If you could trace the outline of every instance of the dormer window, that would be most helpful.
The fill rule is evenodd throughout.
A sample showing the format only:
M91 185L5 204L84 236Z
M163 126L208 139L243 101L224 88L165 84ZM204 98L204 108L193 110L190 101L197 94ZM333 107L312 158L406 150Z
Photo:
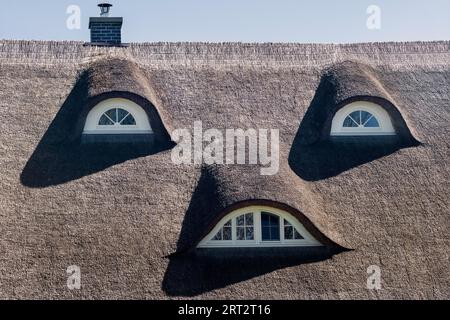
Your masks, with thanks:
M114 98L105 100L96 105L89 113L87 116L83 133L88 135L97 134L103 135L114 134L151 134L152 131L147 114L144 109L132 101L120 98Z
M98 124L100 126L113 126L117 127L122 126L136 126L136 121L132 114L129 112L121 108L112 108L105 112L101 117Z
M198 248L225 247L279 247L302 246L322 246L322 244L314 238L296 218L287 212L276 208L257 206L253 206L239 209L225 216L199 244Z
M85 122L82 140L84 142L106 142L110 143L119 142L127 143L138 142L153 142L153 133L147 113L142 107L132 101L121 98L111 98L103 101L97 104L88 114Z
M379 128L380 126L378 121L374 115L366 111L360 110L353 112L347 116L345 120L344 119L343 127L348 128Z
M363 101L357 101L349 104L340 109L335 115L332 122L331 132L330 136L372 136L395 135L396 133L389 115L385 109L374 103Z

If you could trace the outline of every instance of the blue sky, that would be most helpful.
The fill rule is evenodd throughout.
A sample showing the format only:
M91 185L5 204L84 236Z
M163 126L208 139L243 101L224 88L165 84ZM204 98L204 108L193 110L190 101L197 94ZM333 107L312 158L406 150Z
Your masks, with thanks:
M184 41L199 41L216 42L231 41L254 42L314 42L325 43L336 42L341 43L356 42L432 40L450 40L450 0L409 1L405 0L303 0L132 0L113 0L112 16L124 16L123 42ZM88 20L90 16L98 16L97 0L24 0L20 1L0 0L0 39L89 40ZM66 12L68 5L78 5L81 10L81 30L69 30L66 26L66 21L69 16ZM381 10L381 30L370 30L365 26L369 15L365 12L370 5L378 5Z

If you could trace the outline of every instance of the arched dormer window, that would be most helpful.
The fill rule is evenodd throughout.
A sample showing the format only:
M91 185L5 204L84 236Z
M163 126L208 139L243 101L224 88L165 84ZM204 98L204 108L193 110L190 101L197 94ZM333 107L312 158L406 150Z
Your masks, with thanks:
M136 121L133 115L128 111L121 108L113 108L103 113L98 123L99 126L111 126L124 128L127 126L131 127L132 126L136 126Z
M389 115L385 109L375 103L363 101L358 101L349 104L340 109L335 115L332 122L331 132L330 136L372 136L395 135L396 133Z
M276 208L260 206L252 206L236 210L224 217L198 245L199 248L230 247L278 247L301 246L322 246L322 244L313 237L296 218L287 212Z
M88 135L106 135L129 134L152 134L152 129L147 114L141 106L129 100L120 98L113 98L102 101L91 110L87 116L84 128L83 134Z

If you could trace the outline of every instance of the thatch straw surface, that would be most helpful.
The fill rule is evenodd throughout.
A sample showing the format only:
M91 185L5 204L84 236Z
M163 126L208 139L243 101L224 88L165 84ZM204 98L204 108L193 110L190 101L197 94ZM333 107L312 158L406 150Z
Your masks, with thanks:
M126 48L97 48L78 42L46 42L0 41L0 298L162 298L192 296L199 298L273 298L280 299L339 298L449 299L450 295L449 249L450 245L449 201L450 197L450 42L384 43L344 45L257 44L224 43L220 44L174 43L132 44ZM178 253L188 252L229 208L242 203L270 203L290 210L329 244L354 250L340 253L286 250L212 253L202 255ZM259 166L176 166L172 164L168 133L177 128L191 128L195 120L202 120L204 128L271 128L280 130L280 172L274 176L261 176ZM85 114L99 98L124 95L143 105L151 117L161 143L161 149L117 148L110 146L91 148L78 144ZM365 141L332 144L325 138L331 115L344 103L359 98L378 102L390 112L399 133L399 140L373 144ZM80 265L82 273L82 290L68 291L66 269L70 265ZM382 291L366 289L367 268L376 264L382 269Z

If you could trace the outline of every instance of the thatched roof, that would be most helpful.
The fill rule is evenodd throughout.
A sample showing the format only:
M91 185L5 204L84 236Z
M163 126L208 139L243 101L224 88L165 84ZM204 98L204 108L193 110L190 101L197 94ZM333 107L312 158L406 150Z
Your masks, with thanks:
M0 298L161 298L193 296L199 298L450 298L449 262L450 234L449 208L450 190L449 142L450 128L450 42L384 43L343 45L151 43L119 48L85 46L79 42L46 42L0 41L0 192ZM177 128L191 128L195 120L202 120L204 128L280 128L280 172L273 176L260 176L259 166L193 166L172 164L168 133ZM191 250L221 217L235 207L254 203L278 206L293 213L327 246L321 249L234 250L197 254ZM119 150L111 146L92 148L78 144L83 122L89 108L102 98L123 95L141 104L152 117L162 148L147 150L133 146ZM324 138L333 113L342 104L357 99L376 101L390 112L400 138L387 144L351 142L337 146ZM378 264L382 271L382 291L366 289L367 267ZM68 291L66 268L71 265L81 266L82 290Z

